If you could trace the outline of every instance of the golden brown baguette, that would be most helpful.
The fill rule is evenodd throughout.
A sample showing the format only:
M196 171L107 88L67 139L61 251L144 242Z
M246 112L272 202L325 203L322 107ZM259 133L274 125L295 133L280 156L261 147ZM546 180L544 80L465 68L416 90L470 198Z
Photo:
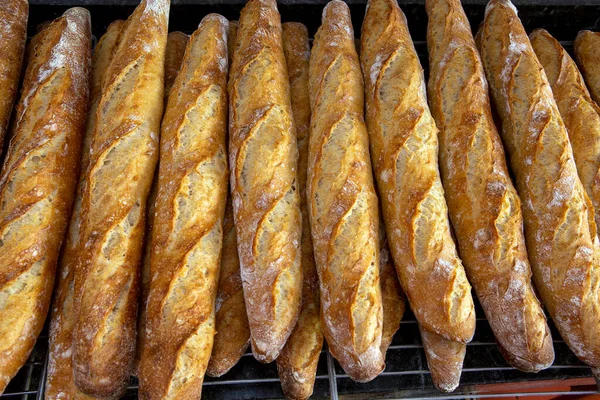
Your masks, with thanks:
M459 0L426 0L426 7L429 18L428 33L428 45L430 62L429 97L432 114L440 131L440 168L450 216L466 271L504 355L510 364L523 371L536 372L550 366L554 358L551 335L544 315L531 283L531 272L525 244L520 200L508 174L503 147L492 117L486 81L482 63L472 35L470 26Z
M275 0L250 0L241 12L229 82L230 104L230 141L231 187L244 294L251 333L252 348L255 358L262 362L269 362L276 359L295 325L299 314L301 300L302 278L300 242L301 238L301 217L296 167L298 154L290 101L288 76L282 46L280 18Z
M379 226L379 232L380 248L379 252L380 262L380 282L382 297L383 318L382 339L380 346L384 359L388 348L392 342L394 336L400 327L400 323L406 309L404 293L401 288L393 261L390 253L384 225L382 219Z
M188 43L190 39L188 35L179 31L168 33L165 57L164 92L165 102L165 108L166 106L166 102L176 77L181 67L185 51Z
M308 90L308 73L310 54L309 40L307 28L303 24L291 22L282 24L283 38L283 47L289 76L291 103L297 135L297 141L299 157L297 175L301 201L302 223L302 240L301 244L303 280L301 312L297 324L277 360L277 366L283 391L288 399L306 399L312 395L317 366L323 342L319 312L319 300L318 279L313 252L306 198L306 185L308 162L308 151L310 120L310 102Z
M239 261L231 195L227 199L223 224L223 239L221 265L215 309L215 332L212 353L207 369L206 374L212 377L219 377L229 371L239 360L245 352L250 342L250 331L244 298ZM228 58L230 67L237 34L238 21L229 21L228 44Z
M532 46L546 74L562 118L568 133L579 177L594 207L596 227L600 224L600 107L593 101L576 64L559 42L546 31L541 29L533 32L530 36Z
M80 179L76 192L75 198L65 242L62 247L57 276L58 281L56 285L52 307L49 340L49 354L45 393L45 399L50 400L57 400L62 398L75 399L87 399L91 398L79 391L75 385L73 378L72 365L72 346L74 326L76 321L74 298L74 277L77 260L77 251L82 245L80 238L81 220L81 190L83 183ZM118 41L122 26L124 21L118 20L109 25L106 34L102 36L94 50L92 61L90 99L87 117L85 134L83 140L80 177L84 177L89 163L89 152L97 106L102 92L102 84L115 47Z
M59 251L70 213L78 174L82 139L88 102L91 49L90 15L84 8L71 8L46 28L37 39L26 73L21 97L16 110L16 122L0 178L0 244L2 251L0 257L0 394L27 359L44 324L50 303Z
M580 69L584 77L593 99L596 103L600 103L600 33L584 30L578 34L574 43L574 54Z
M442 336L428 331L419 325L420 332L428 366L434 384L440 391L447 392L453 392L459 384L464 360L466 353L466 344L456 341L446 339Z
M204 374L211 354L214 334L214 309L220 265L222 237L222 224L227 194L228 175L226 141L227 111L227 42L228 20L217 14L209 14L204 18L191 38L179 73L172 88L161 129L161 152L156 213L152 233L150 270L151 278L146 311L146 337L139 370L140 385L139 396L143 399L187 399L200 398Z
M23 59L27 33L28 10L29 8L27 0L3 0L0 4L0 44L0 92L0 152L2 152L3 145L17 92L18 87L21 75L21 67Z
M123 26L121 37L107 71L97 112L90 152L90 159L82 190L81 219L81 240L83 244L77 255L79 260L75 278L76 313L78 318L74 335L73 352L73 366L76 385L85 393L99 397L117 397L123 392L128 382L134 357L136 336L136 323L141 255L146 202L158 153L158 136L163 105L163 80L169 0L143 0Z
M502 135L516 180L516 186L524 204L523 209L526 241L536 286L544 303L563 338L578 357L592 366L600 366L600 302L598 298L600 278L598 269L599 249L592 205L578 176L568 136L545 74L536 56L514 7L508 0L492 0L487 7L481 38L481 55L494 102L502 121Z
M379 223L377 197L375 193L368 147L368 136L363 114L364 99L362 78L354 41L349 9L345 3L336 0L328 3L323 10L322 23L315 37L309 68L309 89L311 105L311 120L307 188L308 206L315 258L320 281L322 328L332 354L352 379L363 382L372 380L384 369L384 362L380 347L382 338L382 302L379 275L379 246L378 233Z

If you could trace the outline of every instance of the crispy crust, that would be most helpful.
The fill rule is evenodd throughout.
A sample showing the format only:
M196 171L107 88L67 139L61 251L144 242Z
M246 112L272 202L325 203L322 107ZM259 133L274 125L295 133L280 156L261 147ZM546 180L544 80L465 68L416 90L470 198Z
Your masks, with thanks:
M0 394L27 359L44 324L50 303L59 251L68 221L77 181L81 145L88 102L91 49L90 13L81 8L72 8L46 28L36 40L24 81L22 95L16 110L16 122L0 178L0 240L3 250L0 260Z
M165 57L164 91L165 103L165 108L167 103L166 102L176 77L181 67L185 51L190 38L187 34L177 31L168 33Z
M302 263L303 275L302 306L300 315L296 326L277 360L277 366L284 394L290 399L306 399L312 394L318 362L323 342L319 312L319 301L318 278L314 258L306 199L306 184L308 160L308 150L310 119L310 103L308 89L308 72L310 51L307 28L303 24L290 22L282 24L283 34L283 46L289 75L292 110L297 131L297 139L299 156L298 165L298 182L301 199L302 225Z
M592 97L596 103L600 103L600 32L592 32L588 30L580 31L574 43L574 53L579 67L584 77Z
M430 62L429 96L432 113L440 130L440 166L449 211L466 271L507 361L520 370L534 373L552 365L554 357L551 335L543 312L531 284L531 270L526 250L520 200L508 174L503 148L492 117L483 65L474 41L468 21L459 0L427 0L426 5L429 18L428 43Z
M158 135L163 105L163 80L169 0L144 0L125 23L121 37L107 71L97 111L90 151L90 160L82 189L81 234L82 248L78 249L79 264L75 276L76 313L78 317L74 336L73 363L75 381L79 389L90 395L106 397L119 396L126 388L134 358L136 335L136 319L142 246L146 203L157 158Z
M301 235L301 221L299 191L297 187L296 168L298 154L290 101L288 76L282 46L280 18L275 0L250 0L241 12L229 82L230 104L230 144L231 186L242 278L254 356L261 362L272 362L279 354L296 323L301 305L302 272L300 243Z
M208 14L190 40L181 69L174 83L162 124L161 139L161 153L156 213L152 232L150 269L152 277L147 302L146 337L139 370L141 399L177 399L200 398L204 375L212 350L215 322L214 308L221 259L222 225L226 201L228 176L226 142L227 106L227 40L228 20L217 14Z
M373 182L368 146L368 136L363 114L363 83L355 47L349 8L341 1L330 1L323 11L322 24L315 37L309 68L309 89L312 113L310 135L307 193L315 259L319 275L321 292L321 314L324 333L331 352L351 378L357 381L371 381L385 368L380 348L382 335L382 305L379 275L378 205Z
M81 216L81 189L83 184L80 179L76 192L75 198L65 242L62 247L57 276L58 281L56 285L52 307L49 340L49 355L45 394L47 400L58 400L59 398L88 399L92 398L79 391L74 382L71 362L73 334L76 317L74 310L74 277L77 259L77 249L82 245L80 240ZM86 171L89 161L89 150L93 132L93 122L101 92L103 81L115 47L118 41L124 21L115 21L108 28L106 34L102 36L94 50L92 61L90 93L90 100L87 117L85 134L83 138L81 172ZM81 173L80 177L84 177L86 173Z
M600 272L598 268L599 249L592 205L578 176L568 136L546 77L513 6L508 0L492 0L487 7L480 43L483 62L495 105L502 120L502 135L516 179L516 186L524 204L523 209L527 246L536 286L546 307L565 341L580 359L593 366L600 366L600 305L599 294Z

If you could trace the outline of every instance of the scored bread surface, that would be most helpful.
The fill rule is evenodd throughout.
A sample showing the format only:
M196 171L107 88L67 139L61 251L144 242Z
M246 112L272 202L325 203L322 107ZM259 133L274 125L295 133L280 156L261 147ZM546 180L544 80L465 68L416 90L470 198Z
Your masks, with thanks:
M283 50L280 17L275 0L250 0L241 12L229 83L229 141L232 197L243 286L254 356L261 362L270 362L276 359L295 325L298 317L301 303L302 276L301 261L301 224L300 203L296 167L298 155L295 130L291 109L288 77Z
M531 283L531 270L526 250L520 200L508 173L502 144L492 117L486 81L482 63L472 35L470 26L459 0L427 0L426 5L429 18L428 43L430 62L429 97L432 113L440 132L440 167L449 211L466 271L503 353L510 364L523 371L536 372L550 366L554 358L551 335L544 315Z
M332 354L351 378L357 381L371 381L385 368L380 347L382 338L382 301L379 277L379 245L378 234L379 222L377 198L374 188L368 144L368 136L363 113L364 99L362 75L354 43L354 36L348 7L341 0L328 2L323 12L322 23L315 37L309 67L309 89L311 105L311 118L307 189L308 205L316 265L319 276L321 293L321 314L324 334Z
M90 14L82 8L72 8L50 24L36 39L26 72L20 100L15 111L15 122L9 147L0 177L0 246L2 250L0 256L0 394L26 361L44 324L49 307L55 278L57 260L71 209L79 170L81 146L88 103L91 50Z
M488 4L480 41L481 54L494 102L502 121L502 136L516 180L516 186L523 203L526 243L536 286L543 302L566 343L581 360L595 367L600 366L600 310L599 287L600 279L598 265L600 255L592 205L578 176L569 139L546 76L512 4L507 0L493 0Z

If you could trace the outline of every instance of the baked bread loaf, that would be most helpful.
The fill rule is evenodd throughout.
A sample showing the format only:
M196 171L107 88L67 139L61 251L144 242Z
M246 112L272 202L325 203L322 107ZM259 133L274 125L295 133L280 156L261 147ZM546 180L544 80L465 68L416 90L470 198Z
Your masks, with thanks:
M245 352L250 342L250 331L244 298L239 261L231 195L228 195L223 223L223 238L221 264L215 310L215 333L212 352L207 369L206 374L212 377L219 377L229 371L239 360ZM237 34L238 21L229 21L228 42L228 51L229 65L230 67Z
M592 205L578 176L569 139L544 71L536 56L514 7L508 0L492 0L487 7L481 37L481 54L494 102L502 121L502 136L516 180L516 186L524 204L523 209L527 246L536 285L542 300L566 343L581 360L597 368L600 364L600 301L598 297L600 280L599 249Z
M82 139L88 102L91 53L91 30L89 13L83 8L71 8L43 31L38 38L26 71L20 100L15 111L16 115L14 130L0 177L0 293L0 394L27 359L44 324L51 300L59 251L67 225L77 182Z
M0 70L0 152L2 151L3 145L16 96L21 75L21 68L27 36L28 8L28 0L3 0L0 4L0 37Z
M596 103L600 103L600 33L585 30L578 33L574 45L574 54L580 69L584 77L593 99Z
M210 13L202 21L190 40L181 68L172 88L161 129L161 151L156 212L152 233L150 266L151 278L146 311L146 336L139 371L140 386L139 395L141 399L185 399L200 398L204 374L211 354L215 327L214 307L221 259L222 225L227 196L228 178L226 139L227 117L227 42L228 20L219 15Z
M470 282L473 286L505 358L514 367L527 372L536 372L551 365L554 357L551 335L542 309L531 284L531 272L525 244L520 200L508 173L502 144L492 117L485 74L479 53L475 45L470 26L459 0L426 0L426 7L429 18L428 41L430 72L428 90L432 114L439 129L440 149L439 153L441 174L449 212L463 262Z
M184 54L190 38L187 34L177 31L168 33L165 57L164 92L165 102L165 108L167 103L167 99L177 75L181 67Z
M533 32L530 36L532 46L540 62L543 66L569 137L579 177L594 207L596 227L600 224L600 107L593 101L576 64L559 42L555 39L545 30L540 29Z
M75 276L76 313L78 317L73 340L73 366L76 385L87 394L99 397L117 397L126 389L134 358L140 269L146 202L158 154L158 137L163 106L164 57L166 44L169 0L143 0L123 26L120 39L108 68L97 110L90 152L89 166L83 181L81 211L81 239L83 246L78 252L78 265Z
M76 321L74 298L74 276L77 265L77 252L83 245L81 241L81 189L83 184L80 179L75 195L70 221L58 264L57 281L52 306L49 339L49 353L45 392L45 400L74 399L84 400L92 398L79 391L75 385L73 377L72 361L72 347L74 326ZM92 59L90 94L90 99L81 155L81 172L80 177L84 178L89 162L89 150L92 139L95 116L98 104L102 91L102 84L115 47L118 42L120 34L124 21L118 20L109 25L106 32L100 39L95 47Z
M319 283L314 258L307 204L306 189L310 119L310 102L308 90L308 72L310 56L310 49L307 27L300 23L290 22L282 24L283 38L283 46L289 77L292 110L296 127L299 158L297 174L301 201L302 223L302 240L301 244L303 280L301 312L297 324L277 360L277 366L283 391L288 399L306 399L312 395L317 366L323 343L319 310Z
M301 263L301 220L298 184L296 175L297 153L296 136L291 109L288 76L283 52L280 19L275 0L250 0L241 12L229 82L230 104L230 145L231 187L243 286L254 356L261 362L270 362L276 359L296 324L301 304L302 274Z
M378 201L375 193L368 147L368 136L363 114L364 102L363 83L357 54L355 50L353 29L348 6L343 1L329 1L323 10L322 23L315 37L309 67L309 90L311 105L311 120L308 167L307 196L315 259L320 282L322 326L330 351L351 378L361 382L371 381L384 369L383 356L380 349L382 337L382 302L379 276Z

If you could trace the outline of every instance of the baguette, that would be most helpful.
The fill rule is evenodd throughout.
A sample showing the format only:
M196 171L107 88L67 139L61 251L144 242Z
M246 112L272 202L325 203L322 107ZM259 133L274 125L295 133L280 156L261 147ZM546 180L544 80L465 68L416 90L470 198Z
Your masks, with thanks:
M243 286L254 356L261 362L270 362L276 359L295 325L298 317L301 303L302 276L300 243L301 237L301 219L299 193L297 189L296 166L298 154L290 101L288 76L283 52L280 18L275 0L250 0L241 12L229 82L230 104L230 144L231 186Z
M63 398L84 400L92 398L79 391L75 385L73 378L72 365L72 346L74 326L76 321L74 298L74 277L77 260L77 251L82 245L80 238L81 220L81 190L83 183L80 179L77 189L68 229L60 257L52 309L49 338L49 354L45 393L46 400L57 400ZM98 104L102 91L102 84L115 47L118 42L119 37L124 21L118 20L109 25L106 32L99 41L94 50L92 61L90 99L85 132L83 140L80 177L84 177L89 163L89 150L92 139L95 116Z
M373 181L368 145L368 136L363 114L363 83L357 54L355 48L349 9L343 1L329 1L323 11L322 24L315 37L309 67L309 89L311 104L311 120L307 187L308 205L316 265L320 281L322 326L331 353L350 377L356 381L365 382L374 379L385 367L380 347L382 338L382 301L379 274L378 206Z
M4 141L7 131L21 75L21 68L27 36L28 8L28 0L4 0L0 5L0 38L0 53L2 56L0 59L0 152L2 152Z
M536 372L549 367L554 359L552 339L546 319L531 283L531 270L526 250L520 200L509 176L502 144L492 117L485 74L471 31L470 26L459 0L426 0L426 7L429 18L428 43L430 61L429 96L432 114L440 130L440 168L450 216L466 271L506 360L515 367L525 372Z
M51 300L57 261L72 205L79 167L79 158L88 102L91 48L90 14L83 8L71 8L41 33L36 42L25 76L21 98L16 109L16 121L0 179L0 246L3 250L0 257L0 394L27 359L44 324Z
M596 227L600 225L600 107L593 101L581 75L574 61L556 39L551 36L547 31L539 29L533 32L530 36L532 46L546 74L562 118L568 133L579 177L594 207Z
M136 354L132 374L138 377L140 359L145 340L146 303L150 282L150 239L155 217L155 205L158 189L158 164L155 169L150 190L146 204L146 222L144 238L142 266L141 269L141 284L138 315L138 331L136 347ZM189 35L177 31L169 33L167 37L167 45L165 55L164 92L164 104L166 113L167 100L175 79L181 67L186 47L189 41Z
M598 264L600 254L592 205L578 177L569 139L544 71L536 56L514 7L508 0L492 0L487 7L481 38L481 54L493 99L502 121L502 135L516 180L516 187L524 203L523 209L526 241L534 276L534 281L542 299L564 340L579 358L593 367L600 365L600 302L598 298L600 278Z
M250 341L250 331L244 298L237 247L237 242L233 214L233 208L230 194L227 199L223 224L223 239L221 265L215 309L215 332L212 353L207 369L206 374L212 377L219 377L229 371L239 360L246 351ZM238 21L229 21L228 42L228 58L230 67L237 35Z
M298 156L298 183L301 199L302 225L302 243L301 241L303 280L301 312L296 326L277 360L277 366L283 391L289 399L306 399L312 394L315 380L317 366L323 343L319 312L319 301L318 278L315 265L306 198L306 185L308 161L308 149L310 121L310 102L308 90L308 71L310 55L309 41L307 28L303 24L290 22L282 24L283 40L283 47L289 75L291 102L297 134Z
M139 395L141 399L185 399L200 398L204 374L211 354L215 325L214 309L220 265L222 238L222 225L227 195L228 173L226 143L227 109L227 39L228 21L220 15L210 14L204 18L191 38L179 73L174 83L162 124L161 137L161 154L155 219L152 232L150 270L152 275L147 302L146 318L146 337L139 370L140 386Z
M165 105L166 106L168 97L176 77L181 67L186 48L190 39L188 35L179 31L168 33L165 57L164 91Z
M593 99L596 103L600 104L600 32L592 32L588 30L584 30L578 34L574 43L574 54L580 69L584 77Z
M90 151L90 159L82 190L81 217L81 241L84 247L78 250L78 265L75 275L76 313L78 317L73 340L73 364L75 384L87 394L99 397L117 397L126 389L135 355L137 305L138 301L140 266L146 203L157 158L158 136L163 105L163 78L169 4L169 0L143 0L123 26L120 40L108 69L97 111Z

